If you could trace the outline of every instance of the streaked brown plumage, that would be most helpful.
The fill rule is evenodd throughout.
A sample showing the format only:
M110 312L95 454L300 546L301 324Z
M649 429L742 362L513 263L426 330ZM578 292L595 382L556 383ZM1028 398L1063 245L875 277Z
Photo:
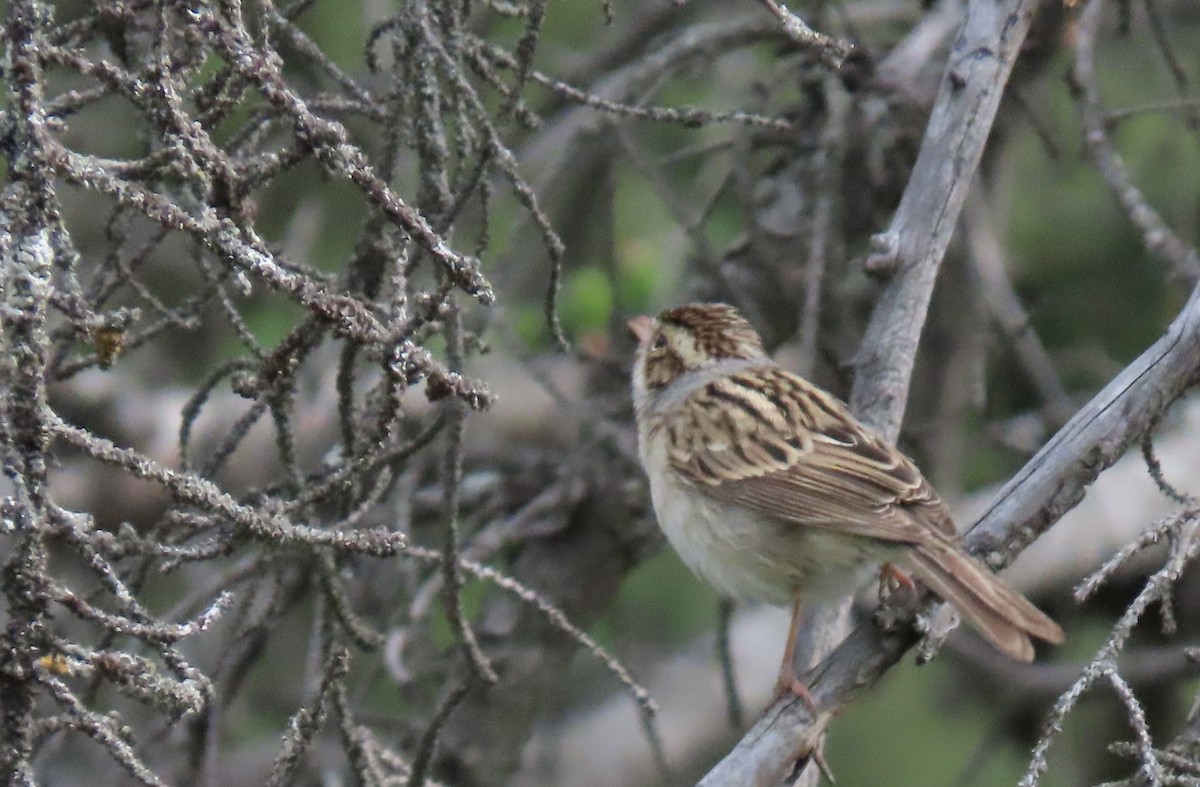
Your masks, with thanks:
M961 549L949 510L909 458L858 422L840 401L772 362L755 331L733 308L722 304L695 304L665 311L658 319L637 318L629 324L639 340L633 383L640 447L660 525L687 564L726 595L784 603L806 599L852 591L865 566L886 562L907 570L951 604L991 643L1017 660L1030 661L1034 654L1031 636L1057 644L1064 638L1060 627ZM793 685L789 644L779 686Z

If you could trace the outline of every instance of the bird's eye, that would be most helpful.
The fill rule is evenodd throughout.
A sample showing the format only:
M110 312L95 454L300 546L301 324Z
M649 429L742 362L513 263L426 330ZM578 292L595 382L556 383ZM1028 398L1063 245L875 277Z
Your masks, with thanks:
M655 339L651 347L656 350L665 349L668 343L666 335L661 332Z

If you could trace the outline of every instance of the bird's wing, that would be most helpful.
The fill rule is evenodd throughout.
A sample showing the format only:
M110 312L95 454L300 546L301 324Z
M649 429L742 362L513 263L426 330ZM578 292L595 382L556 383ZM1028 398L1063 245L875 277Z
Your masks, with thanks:
M955 539L955 526L944 503L909 459L852 417L843 404L801 378L780 368L760 369L719 378L699 390L663 422L673 468L704 493L725 502L739 505L775 519L896 543L919 543Z

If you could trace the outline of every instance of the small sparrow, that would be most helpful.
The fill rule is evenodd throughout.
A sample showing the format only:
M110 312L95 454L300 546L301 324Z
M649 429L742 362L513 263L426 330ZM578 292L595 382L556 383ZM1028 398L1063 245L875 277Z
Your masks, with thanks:
M812 703L806 688L795 676L792 663L801 599L828 601L853 590L868 566L878 564L907 585L905 570L951 604L995 647L1019 661L1033 660L1032 636L1053 643L1063 642L1062 628L962 550L948 509L911 460L855 419L842 402L769 359L754 328L727 304L695 304L667 310L656 319L644 316L628 322L638 342L632 383L641 458L659 525L686 565L727 597L793 605L791 628L776 688L778 697L789 691Z

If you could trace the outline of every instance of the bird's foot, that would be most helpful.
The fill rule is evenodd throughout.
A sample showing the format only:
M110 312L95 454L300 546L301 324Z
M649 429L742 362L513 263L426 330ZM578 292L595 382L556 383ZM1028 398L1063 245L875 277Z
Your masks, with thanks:
M880 566L879 575L878 598L880 603L875 614L876 621L884 631L890 631L911 614L907 611L919 597L919 592L913 580L907 573L890 563L884 563Z
M819 745L811 754L811 758L817 765L821 773L830 784L836 784L836 780L830 767L824 756L823 749L823 745Z
M893 564L884 562L880 567L879 574L879 597L881 601L902 588L910 592L915 593L917 589L913 579L905 572Z
M776 682L772 706L784 699L794 696L802 701L815 719L819 712L817 704L815 699L804 682L794 675L787 672L781 672ZM830 784L835 784L836 780L830 767L823 754L824 737L822 733L820 742L806 757L815 762L821 773Z
M775 704L781 700L793 696L799 698L806 706L811 713L815 715L818 711L817 703L806 685L798 678L793 675L787 675L781 674L777 680L771 705Z

